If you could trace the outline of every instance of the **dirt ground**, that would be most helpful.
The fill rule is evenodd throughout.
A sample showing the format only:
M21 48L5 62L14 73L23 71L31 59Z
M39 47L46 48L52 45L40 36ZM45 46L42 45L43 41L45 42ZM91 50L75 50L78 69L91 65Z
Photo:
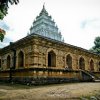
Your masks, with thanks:
M100 95L100 82L97 83L95 82L91 83L74 83L58 84L51 85L41 86L30 86L22 85L18 85L12 84L14 85L8 84L9 85L5 84L0 84L0 100L80 100L79 98L83 96L93 95L99 93Z

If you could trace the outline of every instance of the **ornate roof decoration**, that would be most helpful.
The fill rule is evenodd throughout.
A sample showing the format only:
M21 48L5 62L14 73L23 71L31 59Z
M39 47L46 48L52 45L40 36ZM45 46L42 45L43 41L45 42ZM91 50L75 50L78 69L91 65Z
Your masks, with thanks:
M53 19L52 21L52 18L48 13L45 8L45 5L43 5L43 7L39 15L39 16L36 17L36 20L34 20L33 24L30 29L30 34L35 34L33 33L40 35L53 39L60 41L63 41L61 33L60 33L58 28L54 21Z

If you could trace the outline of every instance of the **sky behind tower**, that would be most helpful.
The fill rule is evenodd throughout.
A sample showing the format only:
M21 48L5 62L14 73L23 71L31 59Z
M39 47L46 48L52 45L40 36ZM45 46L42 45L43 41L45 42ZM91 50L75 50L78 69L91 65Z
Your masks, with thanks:
M29 30L32 24L32 23L39 14L42 9L44 3L45 1L45 7L47 11L52 17L56 23L61 33L64 38L65 42L73 45L87 49L89 49L94 45L93 41L94 42L95 37L100 36L100 0L18 0L20 1L18 5L16 5L10 6L9 10L8 11L8 15L2 20L0 20L0 27L6 30L7 34L6 35L3 43L0 42L0 48L5 46L9 44L9 42L13 41L13 42L18 40L28 35L26 34L29 33Z

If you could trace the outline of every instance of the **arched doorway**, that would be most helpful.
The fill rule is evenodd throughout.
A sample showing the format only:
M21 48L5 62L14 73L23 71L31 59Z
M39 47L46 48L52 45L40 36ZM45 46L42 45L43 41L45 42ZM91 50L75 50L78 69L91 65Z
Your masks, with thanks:
M53 51L49 51L51 52L48 52L48 67L56 67L56 55Z
M24 55L22 51L20 51L18 55L18 67L24 67Z
M7 68L10 68L11 63L11 59L9 54L7 57Z
M72 69L72 58L69 53L66 58L66 66L69 68L67 69Z
M1 58L0 60L0 69L1 67Z
M90 65L90 71L94 71L94 62L91 58Z
M85 61L83 57L82 56L79 60L79 69L83 69L84 71L85 67Z

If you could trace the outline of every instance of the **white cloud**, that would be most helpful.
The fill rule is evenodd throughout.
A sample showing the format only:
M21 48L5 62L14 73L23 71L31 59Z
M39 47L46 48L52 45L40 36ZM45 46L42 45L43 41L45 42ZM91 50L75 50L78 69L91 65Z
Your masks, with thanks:
M86 20L81 23L81 28L84 28L82 29L90 27L91 29L95 29L100 31L100 19L94 18L96 19Z
M3 41L4 42L0 42L0 48L4 47L8 45L9 45L12 40L6 37L5 37Z
M10 30L10 28L5 21L1 20L0 21L0 28L4 29L6 31Z
M6 36L14 41L15 41L27 35L27 33L32 24L32 23L36 17L40 12L42 8L44 2L45 2L45 6L49 14L50 14L57 24L57 25L61 32L64 37L65 41L66 42L70 44L74 45L88 49L92 47L94 45L93 43L96 36L100 36L100 28L99 30L100 22L100 4L100 0L42 0L20 0L20 2L18 5L14 6L15 5L11 6L10 7L8 14L9 13L4 19L4 20L10 28L12 30L9 30ZM93 21L94 19L99 19L94 21Z

